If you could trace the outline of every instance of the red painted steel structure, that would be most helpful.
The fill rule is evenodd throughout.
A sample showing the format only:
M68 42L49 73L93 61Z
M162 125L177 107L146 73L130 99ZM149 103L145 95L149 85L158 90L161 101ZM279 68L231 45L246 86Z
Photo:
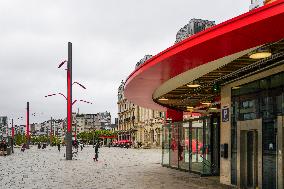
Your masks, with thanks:
M251 48L268 43L272 43L284 38L284 28L281 23L284 23L284 0L279 0L277 1L234 18L201 32L169 48L153 57L143 64L138 67L127 79L124 93L127 99L138 105L148 108L164 111L165 108L155 103L152 98L154 91L166 81L184 72L217 59Z
M13 118L12 120L12 132L11 130L12 134L11 132L12 136L12 139L14 139L14 129Z
M183 113L182 111L178 111L170 109L167 109L166 114L166 118L170 118L172 122L176 122L184 120L183 119Z
M12 118L12 124L11 133L12 137L11 142L11 147L12 153L14 153L14 149L13 151L14 147L14 123Z
M72 160L72 43L70 42L68 42L68 52L67 71L67 124L66 141L66 160Z
M27 147L29 150L30 137L29 122L29 102L27 102L27 108L26 112L27 116L26 114L27 118L26 116L27 120L25 121L27 121L26 126L26 133L27 143Z
M71 90L72 90L70 85L71 81L71 72L69 69L67 72L67 132L71 132L72 126L72 101ZM71 111L71 115L70 113Z

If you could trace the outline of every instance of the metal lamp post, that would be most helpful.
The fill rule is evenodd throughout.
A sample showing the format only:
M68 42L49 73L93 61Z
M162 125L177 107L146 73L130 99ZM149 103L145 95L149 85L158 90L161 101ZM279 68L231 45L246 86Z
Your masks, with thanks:
M72 160L72 105L76 103L77 101L78 100L74 100L72 103L72 86L73 84L77 84L78 85L84 89L86 89L86 87L81 84L77 82L73 82L72 84L72 43L70 42L68 42L68 58L67 62L66 60L60 63L58 67L58 68L62 67L66 62L67 64L67 96L61 93L57 93L63 96L67 101L67 127L65 136L66 148L66 160ZM55 92L54 94L50 94L44 97L48 97L56 95ZM79 100L82 102L88 103L92 104L93 103L83 100Z
M25 121L27 121L26 126L26 131L27 145L27 149L29 149L30 139L29 123L29 102L27 102L27 113L26 111L27 115L26 114L27 118L26 116L27 120Z
M52 123L53 119L51 116L50 123L50 145L52 146L53 132L53 124Z
M72 43L70 42L68 42L68 52L67 71L67 124L66 141L66 160L72 160Z
M12 135L11 138L11 150L13 154L14 152L14 148L13 150L14 144L14 125L13 120L12 118L12 122L11 135Z

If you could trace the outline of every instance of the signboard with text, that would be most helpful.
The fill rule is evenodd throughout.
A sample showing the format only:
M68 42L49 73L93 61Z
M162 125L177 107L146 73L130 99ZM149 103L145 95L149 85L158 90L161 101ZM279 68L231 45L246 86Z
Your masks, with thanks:
M222 109L222 122L228 122L229 120L229 106L223 106Z

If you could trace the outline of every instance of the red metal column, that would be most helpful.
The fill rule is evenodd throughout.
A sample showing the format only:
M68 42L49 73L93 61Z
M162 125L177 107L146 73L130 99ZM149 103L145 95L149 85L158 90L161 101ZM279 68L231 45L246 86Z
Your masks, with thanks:
M12 139L14 139L14 131L13 118L12 121Z
M67 124L66 141L66 160L72 160L72 43L70 42L68 42L68 53L67 72Z
M14 148L14 129L13 118L12 121L12 128L11 135L12 133L11 145L12 153L14 153L13 146Z
M167 120L168 118L172 120L172 122L184 121L183 120L183 112L181 111L179 111L171 109L167 109L166 114L166 116Z
M27 116L26 131L27 145L27 149L29 149L30 138L29 123L29 102L27 102L27 115L25 116Z

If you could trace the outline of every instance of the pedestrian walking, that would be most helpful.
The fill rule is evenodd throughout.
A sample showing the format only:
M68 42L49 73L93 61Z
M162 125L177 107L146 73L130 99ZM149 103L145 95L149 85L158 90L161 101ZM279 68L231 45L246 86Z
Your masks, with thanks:
M83 149L83 145L84 144L80 143L81 152Z
M24 143L21 148L21 151L24 152L26 148L27 147L25 143Z
M57 144L58 150L60 153L60 143Z
M183 147L179 141L178 146L178 160L181 161L183 160Z
M5 156L6 154L7 146L5 141L3 139L2 142L0 144L0 155L1 155Z
M93 157L94 161L98 161L98 155L99 151L98 153L99 143L97 143L95 147L95 155L94 159Z

